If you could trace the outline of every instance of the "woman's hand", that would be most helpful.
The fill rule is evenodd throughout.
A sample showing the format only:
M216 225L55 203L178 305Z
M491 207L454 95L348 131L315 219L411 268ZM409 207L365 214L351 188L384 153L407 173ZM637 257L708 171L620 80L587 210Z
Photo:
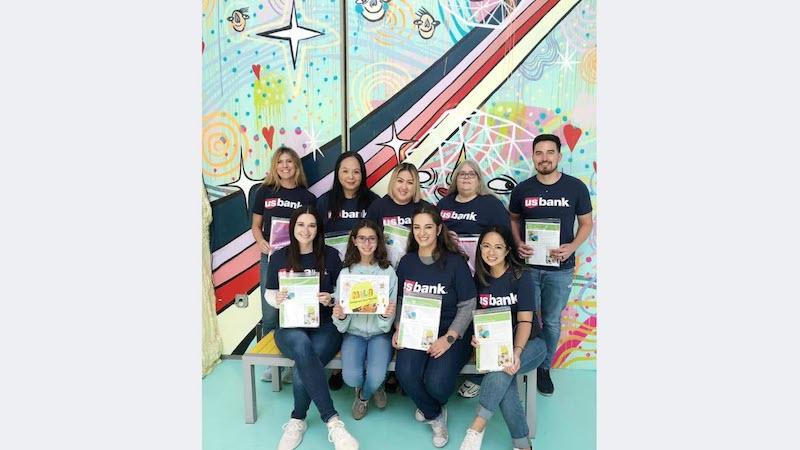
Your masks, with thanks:
M396 349L402 349L402 348L398 343L398 331L395 331L392 337L392 346Z
M258 244L259 244L259 248L262 254L269 254L271 251L271 247L268 242L264 239L261 239Z
M480 343L474 334L471 338L471 345L475 348L477 349L479 347Z
M505 366L503 369L504 372L512 376L513 376L517 373L520 368L520 359L516 354L515 356L512 364Z
M339 303L336 303L333 308L332 312L333 316L340 320L343 320L346 316L346 315L343 311L343 309Z
M396 311L396 303L392 302L390 302L385 311L382 315L385 318L389 318L394 316Z
M446 335L440 337L435 341L430 346L426 352L436 359L440 357L453 345L449 343L446 338Z
M319 303L323 305L324 306L332 306L333 302L332 298L330 293L324 292L320 292L319 291L318 296Z
M276 294L276 302L279 307L287 298L288 296L288 290L286 288L279 290Z

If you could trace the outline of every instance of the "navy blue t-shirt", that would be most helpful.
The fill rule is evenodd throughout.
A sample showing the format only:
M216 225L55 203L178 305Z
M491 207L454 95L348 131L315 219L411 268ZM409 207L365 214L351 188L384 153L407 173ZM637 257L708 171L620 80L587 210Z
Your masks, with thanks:
M415 209L423 203L430 205L430 203L424 200L417 203L410 202L404 205L398 205L388 194L383 197L374 201L367 212L367 218L375 221L383 230L383 226L387 224L398 225L402 225L411 228L412 215Z
M328 191L317 200L317 206L324 223L324 229L326 233L330 232L349 231L355 226L358 221L365 218L367 213L366 209L359 210L358 205L359 198L345 199L341 206L341 209L337 218L330 218L331 210L330 212L331 205L330 201L331 191ZM372 202L379 198L378 195L370 191L367 199L366 208L369 208Z
M467 262L462 256L448 252L444 257L444 269L436 262L428 266L421 261L417 252L411 252L402 257L397 266L398 286L398 312L402 304L402 294L407 291L415 293L441 295L442 301L439 330L439 336L445 334L456 315L458 302L476 298L476 289Z
M265 239L269 240L270 235L271 217L290 218L295 209L308 205L314 205L316 202L316 197L309 191L302 187L298 187L290 189L285 188L281 188L276 191L269 187L261 185L256 194L251 213L262 215L262 232Z
M454 193L441 199L437 205L443 221L447 226L449 230L454 231L459 234L480 234L488 227L492 225L503 225L510 229L509 213L500 200L492 195L480 195L465 203L457 202Z
M324 292L333 293L335 285L342 267L341 261L337 250L329 246L325 246L325 274L321 277L320 284L320 292ZM266 289L276 290L279 289L279 279L278 275L281 270L290 271L287 260L288 247L283 247L275 252L271 257L268 264L266 282ZM305 270L316 270L316 262L313 253L301 255L301 267ZM320 323L331 322L332 307L320 305Z
M512 191L509 204L509 212L521 215L521 238L524 242L525 219L560 219L560 245L574 241L574 229L576 216L583 215L592 212L592 207L588 189L584 183L575 177L563 173L558 181L551 185L544 185L534 176L517 185ZM532 266L544 270L559 270L575 267L575 253L570 258L560 264L560 267L544 266Z
M476 309L483 309L506 306L511 307L512 322L512 326L516 327L517 323L517 313L521 311L534 311L533 278L530 269L523 270L519 279L514 278L513 270L509 269L503 275L498 278L494 278L489 275L485 278L490 286L482 286L476 279L477 291L478 293ZM531 338L535 337L532 330Z

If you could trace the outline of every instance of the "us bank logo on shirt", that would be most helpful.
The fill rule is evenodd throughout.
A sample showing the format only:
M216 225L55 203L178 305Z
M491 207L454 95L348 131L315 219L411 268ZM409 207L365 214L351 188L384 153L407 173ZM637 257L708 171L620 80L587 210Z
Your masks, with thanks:
M435 285L424 285L412 280L404 280L404 292L420 293L431 294L446 295L447 293L444 286L438 283Z
M265 200L264 207L267 209L271 209L275 207L285 207L293 209L297 209L302 206L301 202L295 202L284 200L280 198L269 198Z
M494 296L490 294L479 294L479 304L484 308L488 307L499 306L509 306L513 305L517 303L517 295L511 292L509 296Z
M341 210L339 216L343 219L357 219L366 217L366 212L365 210L359 211L347 211ZM330 216L330 211L329 214Z
M546 199L542 197L526 197L524 201L524 208L534 208L538 206L547 207L569 207L569 200L563 197L559 199Z
M476 212L464 213L458 213L454 211L448 210L442 210L440 214L443 221L444 220L456 220L477 221Z
M411 217L405 218L398 216L394 216L392 217L384 217L383 222L384 226L387 225L411 225Z

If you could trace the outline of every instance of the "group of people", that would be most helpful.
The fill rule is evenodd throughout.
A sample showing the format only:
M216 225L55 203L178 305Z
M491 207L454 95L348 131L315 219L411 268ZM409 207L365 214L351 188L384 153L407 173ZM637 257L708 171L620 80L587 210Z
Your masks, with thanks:
M332 189L318 200L309 192L300 159L294 151L283 146L274 153L270 170L256 195L252 210L252 230L261 252L262 332L275 331L276 346L295 363L291 378L295 405L278 444L278 450L289 450L298 447L307 428L306 415L313 401L328 429L328 437L337 450L359 449L358 441L347 430L333 404L329 390L336 376L355 389L351 415L358 421L366 415L370 401L379 409L387 407L387 393L400 388L416 404L415 419L431 426L433 446L441 448L449 441L446 404L456 387L457 377L479 343L471 326L473 310L502 304L511 308L513 332L513 362L502 370L468 378L457 390L463 396L479 396L479 409L462 441L461 450L480 449L486 423L499 410L506 421L515 449L532 449L526 418L516 387L515 374L537 369L537 389L546 396L555 392L548 372L560 334L560 316L571 290L576 248L588 237L592 227L590 194L582 181L558 171L561 143L556 135L541 134L533 140L533 159L537 174L514 188L508 209L488 191L477 163L463 160L454 170L447 195L435 206L422 199L418 172L414 164L400 163L391 174L388 194L380 198L367 188L365 163L357 152L345 152L337 159ZM319 274L320 327L312 328L284 328L277 326L278 308L288 295L279 288L279 273L287 271ZM435 292L442 296L437 338L426 351L402 348L398 344L399 313L405 292ZM390 304L383 314L346 314L338 301L340 273L388 275ZM523 261L534 253L522 234L525 219L560 219L560 246L549 253L559 266L532 266ZM407 226L410 231L406 253L394 267L390 264L383 229L386 224ZM273 252L269 243L270 222L274 217L289 218L289 245ZM350 231L343 262L334 248L325 245L324 232ZM458 234L479 234L475 255L467 255L457 243ZM343 370L327 381L324 367L340 350ZM386 371L396 350L394 377ZM471 272L467 260L473 260L474 276Z

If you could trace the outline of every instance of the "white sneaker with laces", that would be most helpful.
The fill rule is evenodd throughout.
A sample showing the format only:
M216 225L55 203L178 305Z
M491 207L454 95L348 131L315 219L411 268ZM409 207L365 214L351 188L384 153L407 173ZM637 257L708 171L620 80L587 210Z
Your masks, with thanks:
M479 395L480 389L480 385L472 382L466 379L458 388L458 395L465 398L473 398Z
M464 439L460 447L460 450L480 450L482 441L484 434L483 432L479 432L470 428L468 428Z
M299 446L302 441L304 432L307 430L307 426L306 421L292 418L286 424L282 425L283 433L277 447L277 450L292 450Z
M433 437L432 441L434 446L438 448L444 447L449 442L449 437L447 427L447 411L446 406L443 406L440 415L435 419L428 421L432 428L433 433Z
M415 414L415 419L420 422L425 422L426 420L423 413L418 409L416 409Z
M358 450L359 446L358 441L345 429L345 425L338 417L334 417L327 422L328 432L328 438L329 442L333 443L336 450Z

